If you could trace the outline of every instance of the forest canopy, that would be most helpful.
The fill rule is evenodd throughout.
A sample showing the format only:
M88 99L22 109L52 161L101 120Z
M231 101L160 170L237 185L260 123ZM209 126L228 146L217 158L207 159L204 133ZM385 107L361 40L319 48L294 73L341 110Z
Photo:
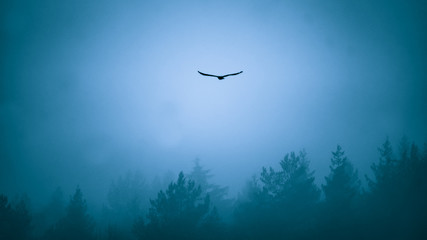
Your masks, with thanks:
M265 166L249 180L238 196L233 198L228 195L228 188L211 182L213 174L196 160L191 171L187 173L181 172L166 184L158 180L149 183L140 172L130 172L112 181L101 213L95 216L89 211L84 194L84 186L78 186L68 200L64 198L64 194L59 186L53 193L51 198L42 209L32 210L30 197L23 195L12 199L4 194L0 194L0 239L189 239L427 239L427 148L424 144L422 151L415 143L409 143L404 137L396 152L388 139L378 148L379 159L371 165L372 175L361 176L339 144L332 152L329 164L329 172L320 186L316 184L315 178L305 151L287 153L279 163L279 168Z

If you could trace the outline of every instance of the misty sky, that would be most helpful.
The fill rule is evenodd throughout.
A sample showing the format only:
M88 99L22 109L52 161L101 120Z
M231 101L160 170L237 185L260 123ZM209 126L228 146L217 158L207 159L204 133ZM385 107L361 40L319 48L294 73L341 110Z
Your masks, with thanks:
M378 158L377 149L388 135L395 145L404 134L420 145L427 141L427 5L418 1L374 1L370 0L350 1L331 0L291 1L268 0L238 1L56 1L52 0L32 1L7 0L1 2L0 115L0 191L9 194L21 193L49 195L57 185L72 190L78 183L86 193L106 188L111 180L129 170L141 170L148 178L169 171L190 171L194 158L201 158L201 164L213 170L219 184L230 186L233 193L239 191L243 183L264 166L276 166L287 152L305 149L320 183L327 172L331 153L340 143L363 177L369 170L369 165ZM220 75L243 70L243 74L220 81L199 75L197 71Z

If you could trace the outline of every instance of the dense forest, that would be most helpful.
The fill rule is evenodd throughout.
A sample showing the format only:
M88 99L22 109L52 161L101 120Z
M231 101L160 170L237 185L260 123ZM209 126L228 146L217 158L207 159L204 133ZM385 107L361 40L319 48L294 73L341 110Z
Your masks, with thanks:
M30 197L24 196L15 197L0 195L0 239L88 239L256 239L427 239L427 144L421 148L403 138L396 150L387 139L379 148L379 159L371 165L372 174L361 176L339 144L332 152L330 162L330 172L318 187L305 151L287 153L279 163L280 168L265 167L250 179L237 197L233 198L229 197L227 187L212 183L212 173L196 161L190 173L181 172L166 184L164 179L156 179L148 184L142 173L131 172L112 181L105 203L99 216L91 215L84 194L84 186L77 186L74 193L68 198L59 187L52 194L51 198L44 207L37 210L31 210ZM163 185L162 189L155 188Z

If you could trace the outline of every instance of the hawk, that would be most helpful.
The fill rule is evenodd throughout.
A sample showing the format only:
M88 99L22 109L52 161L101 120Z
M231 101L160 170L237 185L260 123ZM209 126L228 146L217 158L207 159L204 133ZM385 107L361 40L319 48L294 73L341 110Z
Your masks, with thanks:
M206 76L215 77L219 79L217 80L222 80L226 77L240 74L244 71L242 71L236 73L228 74L220 76L214 75L203 73L199 71L198 72L202 75Z

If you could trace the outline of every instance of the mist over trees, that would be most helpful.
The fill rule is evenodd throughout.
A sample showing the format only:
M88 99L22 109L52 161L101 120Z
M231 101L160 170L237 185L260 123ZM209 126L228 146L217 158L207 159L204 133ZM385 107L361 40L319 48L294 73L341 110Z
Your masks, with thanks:
M320 196L320 191L314 183L313 173L309 168L309 164L304 151L297 154L293 152L286 155L280 163L280 169L276 170L271 167L269 169L263 168L259 178L254 178L248 186L250 194L246 200L242 200L238 207L236 212L237 222L240 230L235 232L239 238L250 238L257 239L265 237L271 239L287 236L301 237L313 228L312 214L315 206Z
M45 235L45 239L80 239L89 240L96 239L95 234L95 223L92 216L87 213L87 206L86 201L83 197L83 193L78 186L74 194L70 199L68 204L66 208L66 212L65 216L60 219L52 226L47 231Z
M305 151L287 153L277 166L264 167L250 179L237 197L230 198L227 186L221 186L212 182L213 174L196 160L190 173L181 172L170 181L170 173L162 177L168 181L167 185L157 177L151 181L147 180L141 172L130 172L113 180L108 191L105 195L105 202L98 213L89 211L84 194L84 186L76 188L73 194L67 199L61 188L57 188L44 206L33 210L30 198L24 195L11 200L9 196L0 195L0 239L176 239L427 239L427 145L421 151L418 146L403 138L397 150L393 149L392 145L388 139L378 148L379 159L371 165L372 175L361 175L347 156L343 148L339 145L330 153L329 172L321 185L316 184L314 170L310 168L310 162Z
M233 199L227 198L228 192L228 187L224 187L216 184L213 184L210 180L213 176L208 169L204 169L204 167L200 165L200 161L201 160L197 159L194 161L194 165L191 172L188 174L188 178L194 181L198 185L199 185L203 194L209 195L210 201L215 207L219 215L221 215L224 221L230 221L232 216L233 208Z

